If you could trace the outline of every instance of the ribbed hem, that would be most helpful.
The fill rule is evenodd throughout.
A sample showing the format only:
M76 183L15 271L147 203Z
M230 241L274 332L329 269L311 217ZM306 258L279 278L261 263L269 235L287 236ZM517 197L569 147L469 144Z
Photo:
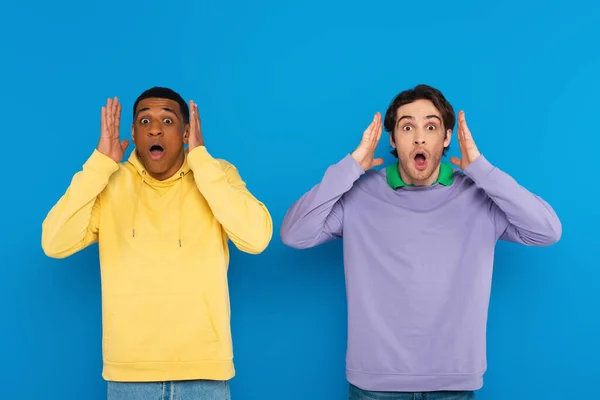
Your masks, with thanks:
M472 391L479 390L483 385L483 373L469 374L425 375L393 374L365 373L346 369L346 374L347 380L355 386L363 390L372 391L405 392L453 391Z
M235 374L234 366L232 361L206 361L204 362L151 362L125 363L105 362L102 376L106 381L127 382L154 382L188 380L230 380Z

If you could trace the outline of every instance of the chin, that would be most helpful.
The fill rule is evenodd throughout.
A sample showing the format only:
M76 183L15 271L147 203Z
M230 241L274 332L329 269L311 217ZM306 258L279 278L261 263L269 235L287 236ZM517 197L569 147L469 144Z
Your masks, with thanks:
M411 179L416 182L422 182L428 180L432 175L433 171L426 171L428 170L422 171L418 171L418 170L410 174Z
M408 175L415 185L417 185L421 184L429 179L433 174L435 170L436 169L432 169L428 168L422 171L418 170L415 168L409 168L407 172Z

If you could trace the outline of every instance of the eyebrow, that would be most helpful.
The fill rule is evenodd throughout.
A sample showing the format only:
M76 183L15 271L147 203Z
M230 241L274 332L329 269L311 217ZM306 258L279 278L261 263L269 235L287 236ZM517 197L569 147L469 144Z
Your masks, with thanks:
M178 116L176 112L172 109L167 107L165 107L161 109L163 110L172 113L176 116ZM140 114L141 112L150 110L151 109L147 107L145 108L139 109L136 114L136 116Z
M398 120L398 124L401 120L405 119L414 120L414 117L413 117L409 115L402 115ZM441 124L441 122L442 122L439 116L435 115L428 115L424 118L429 119L430 119L434 118L439 120Z

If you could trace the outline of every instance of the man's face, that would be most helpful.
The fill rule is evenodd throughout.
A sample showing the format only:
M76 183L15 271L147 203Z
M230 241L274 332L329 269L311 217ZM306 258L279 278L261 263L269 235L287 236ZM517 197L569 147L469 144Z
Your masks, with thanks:
M406 184L412 184L416 186L428 186L437 180L440 163L444 148L450 144L452 129L445 130L441 114L431 101L423 99L398 107L395 128L390 137L390 143L397 151L399 158L399 165L401 177Z
M156 98L148 98L139 102L135 113L135 117L132 127L132 139L136 146L137 153L149 174L156 179L161 180L167 179L177 172L183 163L184 157L184 143L187 143L189 132L189 124L185 124L179 104L175 100Z

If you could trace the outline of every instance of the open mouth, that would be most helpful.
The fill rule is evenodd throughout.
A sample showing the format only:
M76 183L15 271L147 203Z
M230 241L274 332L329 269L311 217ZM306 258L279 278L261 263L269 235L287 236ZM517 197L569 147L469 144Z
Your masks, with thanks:
M164 148L160 145L156 144L151 146L149 151L150 155L150 156L153 160L157 160L161 158L162 157L164 153Z
M425 152L417 152L414 157L415 165L415 167L419 170L424 170L427 166L427 156Z

